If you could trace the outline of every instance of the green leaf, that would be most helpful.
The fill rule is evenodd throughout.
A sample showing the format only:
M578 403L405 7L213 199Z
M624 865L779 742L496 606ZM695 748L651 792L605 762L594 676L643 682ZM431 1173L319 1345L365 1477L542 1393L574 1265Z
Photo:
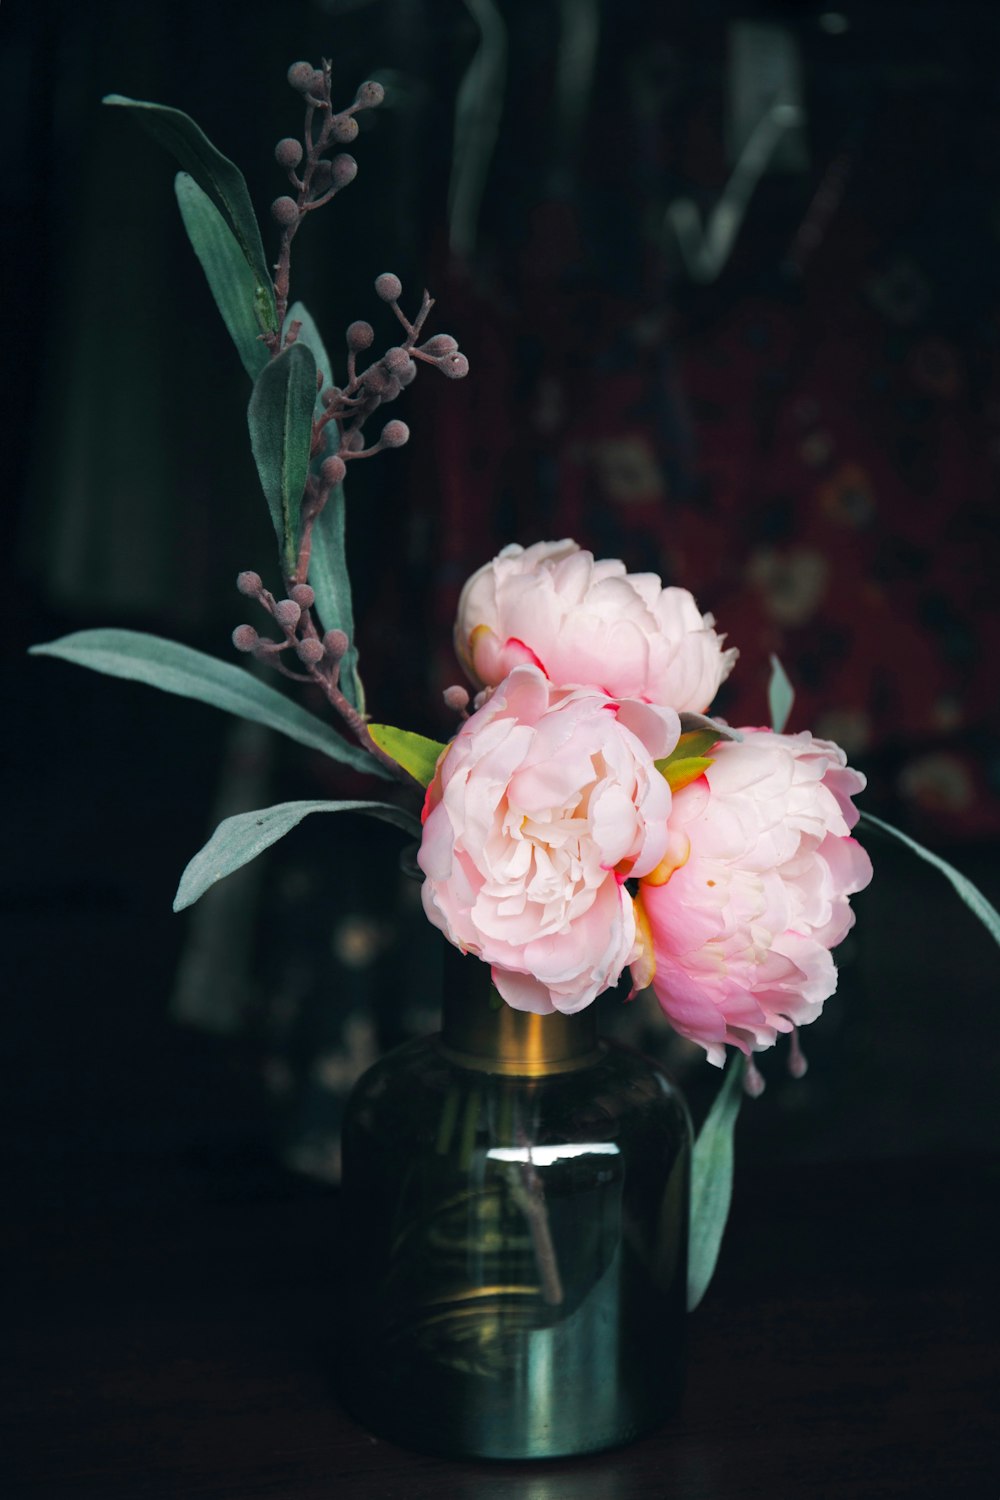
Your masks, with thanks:
M236 664L224 662L181 644L144 633L115 629L96 629L77 632L52 642L30 648L31 654L59 658L112 676L142 682L162 690L199 701L273 729L295 741L365 773L391 780L391 774L371 755L341 739L329 726Z
M214 204L232 232L255 279L255 302L263 331L274 332L278 327L273 288L263 249L260 232L243 175L236 166L218 151L189 116L176 109L111 93L102 100L105 104L124 108L168 150Z
M192 859L183 872L173 905L174 911L179 911L191 905L215 883L248 863L294 828L309 814L324 812L362 812L398 827L417 838L421 832L420 823L412 814L391 804L376 801L352 800L330 801L316 800L288 802L228 817L218 826L209 841Z
M296 342L303 344L311 350L315 360L317 369L323 373L325 387L334 383L333 368L317 325L302 302L293 303L286 316L283 333L285 338L293 322L298 322L300 326ZM317 462L330 453L335 453L339 445L336 422L329 422L324 429L328 447L317 457ZM317 389L314 401L314 412L317 416L323 412L322 393Z
M308 581L316 593L316 612L324 630L342 629L352 645L340 664L340 686L348 700L363 714L365 705L364 692L358 672L351 590L346 562L345 541L345 499L343 485L337 485L331 493L323 510L313 524ZM333 382L333 367L316 324L303 304L297 301L289 311L285 326L286 331L295 320L301 324L298 339L310 348L327 385ZM317 469L324 458L338 452L339 435L336 423L331 421L323 428L324 444L312 461L313 470ZM314 417L323 413L322 393L317 391L314 407Z
M777 733L783 733L792 709L795 695L791 684L777 656L772 653L770 657L771 673L768 689L768 699L772 728Z
M379 724L369 724L368 728L374 742L425 788L433 777L439 757L445 749L445 745L418 734Z
M354 643L354 620L344 541L346 505L343 484L333 488L322 510L313 523L308 581L316 593L316 609L324 630L342 629L352 643L341 664L340 683L345 695L360 712L364 712L365 696L358 669L358 653Z
M175 177L175 193L189 240L204 271L215 302L251 380L255 380L269 360L269 353L261 339L255 299L257 280L224 218L208 196L189 174L182 172Z
M701 1301L714 1273L730 1206L733 1176L733 1131L742 1100L742 1086L747 1059L740 1053L731 1056L721 1087L695 1142L692 1158L692 1171L687 1311L693 1311Z
M894 838L946 876L959 896L988 931L996 943L1000 946L1000 914L973 882L942 858L893 826L867 812L861 811L860 822Z
M293 575L298 559L301 505L309 473L313 409L316 391L316 365L311 350L304 344L295 343L266 365L254 385L248 409L248 422L253 453L276 533L285 577Z

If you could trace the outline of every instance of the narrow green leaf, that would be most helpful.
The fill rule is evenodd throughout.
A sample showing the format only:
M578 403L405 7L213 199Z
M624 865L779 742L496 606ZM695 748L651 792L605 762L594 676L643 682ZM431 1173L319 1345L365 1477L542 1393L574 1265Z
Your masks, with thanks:
M316 391L316 366L312 352L305 344L295 343L266 365L255 382L248 409L248 423L254 456L275 529L285 576L293 574L298 560L301 506L309 472L313 409Z
M794 690L777 656L772 653L770 657L771 673L768 689L768 699L772 728L777 733L783 733L794 703Z
M351 591L345 552L345 499L343 485L337 485L313 526L308 580L316 595L316 611L324 630L342 629L352 644L341 663L340 685L348 699L359 712L364 712L364 694L359 674ZM303 303L295 302L290 309L285 324L286 331L295 320L301 324L298 339L310 348L327 384L333 383L333 367L316 324ZM339 435L336 423L331 421L324 428L324 445L312 461L314 471L328 455L338 452ZM317 391L313 416L323 413L321 393Z
M365 773L391 780L391 774L371 755L341 739L332 728L241 667L214 658L181 644L144 633L115 629L96 629L77 632L52 642L30 648L31 654L59 658L112 676L142 682L174 694L199 701L273 729L295 741Z
M257 280L226 221L209 197L188 173L182 172L175 177L175 194L189 240L203 269L216 304L251 380L255 380L269 360L268 351L261 339L255 299Z
M103 99L104 104L124 108L166 148L207 195L224 218L235 238L256 282L255 300L263 331L276 332L278 324L272 284L264 253L260 232L243 175L235 165L219 152L190 117L176 109L111 93Z
M192 859L183 872L173 905L174 911L179 911L191 905L215 883L248 863L294 828L309 814L324 812L361 812L390 823L419 839L421 831L420 822L410 813L389 803L361 800L315 801L288 802L228 817L218 826L209 841Z
M987 930L995 941L1000 945L1000 914L975 884L948 862L893 826L869 813L861 811L860 822L894 838L946 876L959 896Z
M334 487L313 525L310 556L309 581L316 594L316 609L324 630L337 628L343 630L352 644L342 661L340 678L342 691L360 712L364 712L365 696L358 669L358 652L354 642L354 620L350 585L345 552L345 527L346 505L344 488L341 484Z
M742 1098L742 1086L747 1059L740 1053L734 1053L730 1058L720 1090L699 1133L693 1149L687 1311L693 1311L701 1301L714 1273L730 1206L733 1176L733 1133Z
M376 744L423 786L427 786L433 777L439 757L445 749L445 745L418 734L398 729L388 725L368 724L369 731Z
M308 347L314 356L317 370L323 372L324 388L334 383L333 367L316 323L302 302L296 301L287 312L282 336L286 336L293 322L298 322L300 326L296 341ZM336 422L329 422L324 429L327 445L323 452L317 456L317 462L330 453L335 453L339 445ZM314 401L314 411L317 416L323 412L321 391L317 390Z

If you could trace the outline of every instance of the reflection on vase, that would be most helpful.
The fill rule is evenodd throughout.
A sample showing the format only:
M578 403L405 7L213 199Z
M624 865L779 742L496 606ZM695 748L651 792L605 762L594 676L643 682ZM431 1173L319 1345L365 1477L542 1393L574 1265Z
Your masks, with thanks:
M491 1003L486 967L465 959L447 994L442 1035L399 1048L364 1074L351 1097L344 1126L344 1189L352 1231L343 1385L344 1401L367 1426L387 1437L429 1451L488 1457L545 1457L598 1450L631 1439L664 1417L679 1398L684 1341L690 1127L684 1103L657 1066L625 1049L598 1041L593 1010L570 1017L532 1017Z

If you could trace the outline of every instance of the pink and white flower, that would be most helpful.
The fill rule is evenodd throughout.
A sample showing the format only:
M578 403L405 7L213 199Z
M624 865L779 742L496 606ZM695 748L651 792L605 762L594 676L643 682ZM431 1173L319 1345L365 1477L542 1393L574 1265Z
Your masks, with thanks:
M612 698L594 688L560 688L531 665L516 667L463 726L441 758L427 794L418 862L426 877L421 890L426 914L454 945L490 964L498 993L514 1008L537 1012L578 1011L615 983L638 952L634 902L624 882L652 873L666 854L671 792L653 761L674 749L681 731L676 711L634 700Z
M480 687L496 686L517 664L537 665L554 684L596 686L613 697L632 697L671 706L678 711L704 712L731 670L737 655L715 632L713 616L701 614L691 594L679 587L664 588L655 574L628 574L621 560L598 561L569 540L537 543L526 549L511 543L466 582L460 598L455 628L455 649L470 679Z
M783 735L748 729L742 742L722 742L711 751L713 762L702 777L673 794L668 852L662 864L640 886L643 953L632 969L637 988L650 983L675 1030L706 1048L710 1062L722 1066L727 1043L747 1053L773 1045L778 1034L814 1020L836 987L837 974L830 952L854 925L848 897L868 885L873 871L868 856L850 834L859 815L850 798L864 788L866 778L848 767L842 749L805 733Z

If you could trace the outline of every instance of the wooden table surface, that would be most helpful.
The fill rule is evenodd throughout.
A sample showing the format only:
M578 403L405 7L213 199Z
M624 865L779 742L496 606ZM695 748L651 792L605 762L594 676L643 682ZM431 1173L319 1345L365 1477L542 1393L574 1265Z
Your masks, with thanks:
M339 1197L276 1171L216 1161L182 1184L150 1153L134 1151L124 1170L113 1163L58 1204L36 1188L29 1220L15 1216L4 1237L12 1261L5 1338L11 1380L4 1400L3 1493L12 1497L197 1497L201 1500L451 1500L451 1496L489 1500L747 1500L751 1497L999 1497L997 1211L1000 1159L826 1164L771 1175L743 1170L720 1273L691 1324L690 1374L682 1413L658 1433L624 1450L579 1460L514 1465L451 1463L395 1448L368 1435L341 1411L330 1383L329 1309L351 1290L336 1283Z

